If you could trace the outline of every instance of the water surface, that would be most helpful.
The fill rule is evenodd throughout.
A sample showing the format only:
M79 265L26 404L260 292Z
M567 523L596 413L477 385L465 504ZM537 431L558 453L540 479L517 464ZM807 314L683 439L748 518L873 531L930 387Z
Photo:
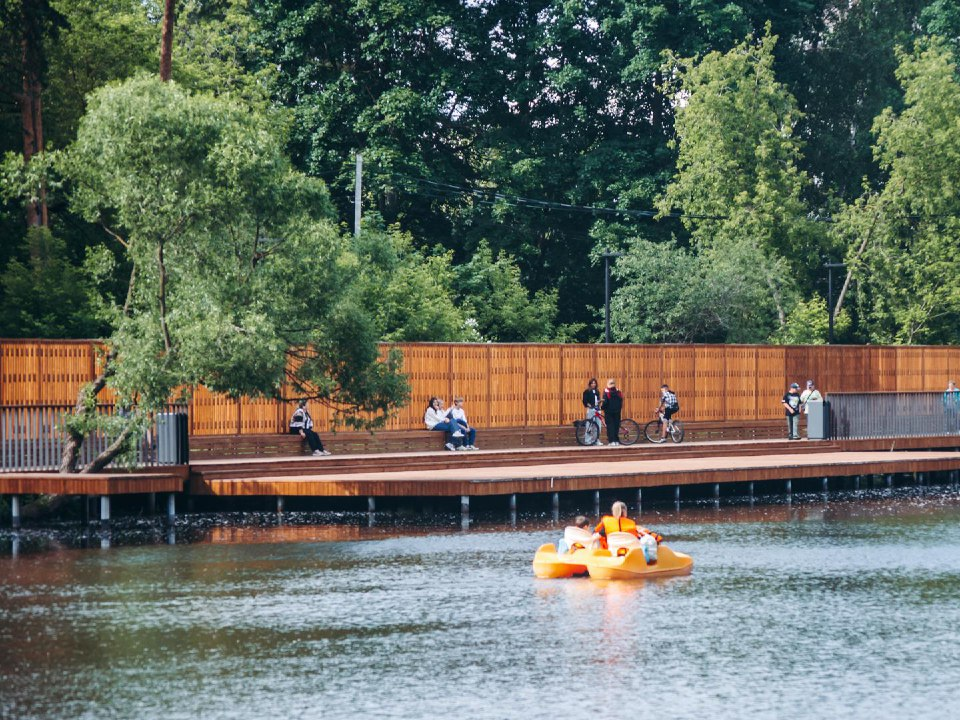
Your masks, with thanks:
M530 565L535 547L559 537L559 528L540 518L522 519L518 527L480 521L467 533L451 524L439 528L365 527L362 521L278 528L218 527L203 531L199 543L53 550L0 556L0 717L7 718L401 718L573 718L605 713L652 718L957 718L960 706L960 497L944 489L795 498L793 505L699 507L644 513L641 521L663 532L672 548L693 554L695 567L691 577L642 582L534 579Z

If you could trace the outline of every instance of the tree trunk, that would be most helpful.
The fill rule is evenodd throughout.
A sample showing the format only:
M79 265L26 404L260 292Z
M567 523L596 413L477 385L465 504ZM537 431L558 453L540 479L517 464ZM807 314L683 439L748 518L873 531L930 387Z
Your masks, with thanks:
M173 37L175 21L175 0L165 0L160 51L160 79L165 82L171 80L172 68L172 53Z
M94 402L93 412L96 412L95 405L95 398L105 386L108 378L113 374L111 361L115 356L114 351L110 351L104 360L104 369L97 378L88 385L81 388L78 394L77 402L72 415L76 416L91 412L87 399L93 398ZM60 473L78 473L77 462L84 439L84 434L68 429L68 439L64 447L58 471Z
M42 87L40 79L41 57L40 39L37 30L30 21L31 8L29 0L24 0L21 6L24 21L21 39L22 93L19 97L20 104L24 162L28 163L33 156L43 151L42 106ZM38 189L38 201L28 203L26 209L27 226L48 226L48 216L45 195L45 188L41 185Z

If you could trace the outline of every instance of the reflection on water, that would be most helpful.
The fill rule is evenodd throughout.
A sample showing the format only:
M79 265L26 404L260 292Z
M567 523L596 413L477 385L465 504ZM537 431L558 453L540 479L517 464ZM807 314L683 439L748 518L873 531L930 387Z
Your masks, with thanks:
M794 496L792 503L649 509L642 522L663 532L672 546L696 558L692 576L643 582L598 582L587 579L536 580L529 566L536 546L557 539L560 526L538 517L477 518L466 533L452 517L439 528L368 521L367 513L316 526L285 515L285 524L179 526L173 547L163 530L137 546L115 525L109 549L96 535L84 550L55 544L14 555L10 536L0 559L0 718L348 718L361 717L564 718L615 710L664 718L760 717L955 718L960 704L952 679L960 674L960 500L954 490L923 493Z

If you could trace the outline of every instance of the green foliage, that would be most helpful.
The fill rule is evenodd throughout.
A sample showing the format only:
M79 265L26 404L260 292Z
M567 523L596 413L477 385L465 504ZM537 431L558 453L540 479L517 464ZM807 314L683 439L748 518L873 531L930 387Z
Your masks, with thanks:
M829 315L826 302L818 295L806 300L800 300L789 313L785 325L770 337L769 342L776 344L818 345L827 343L829 339ZM841 339L849 332L851 325L850 314L843 309L834 323L834 339Z
M488 243L484 241L479 245L471 260L455 268L456 276L454 286L465 307L470 308L480 334L485 339L497 342L551 342L556 334L557 290L543 291L532 294L523 286L518 265L510 255L499 253L495 257Z
M956 191L960 184L960 134L956 120L960 115L960 91L954 59L944 45L935 43L912 54L902 53L898 76L905 90L905 108L900 114L888 108L875 122L877 162L889 175L879 189L866 192L860 200L849 206L839 218L838 232L849 248L847 259L857 285L857 302L862 321L873 342L919 343L956 342L960 305L960 269L954 258L960 241L960 200Z
M65 243L46 228L31 228L27 232L18 252L0 275L0 337L45 338L67 338L96 336L102 328L93 317L87 300L89 289L80 271L65 258Z
M360 237L353 242L358 264L353 271L355 288L360 305L376 320L377 332L382 339L392 342L429 341L451 342L480 340L479 336L468 321L469 315L456 301L453 285L455 275L452 266L452 253L440 250L434 253L417 250L409 233L404 233L395 226L385 229L373 218L368 218Z
M671 243L656 243L636 238L628 247L625 256L618 260L612 272L619 284L611 299L611 332L617 341L645 343L681 342L714 342L755 343L764 341L776 329L776 303L767 283L768 260L760 255L755 245L746 241L727 243L722 250L716 247L700 250L683 248ZM775 271L786 272L786 266L780 266Z
M133 270L125 300L101 297L101 309L115 326L108 342L115 354L109 381L122 399L137 400L140 407L153 408L167 401L175 388L197 384L231 394L279 394L284 383L337 409L341 421L356 426L383 424L390 407L404 400L406 385L395 359L379 364L372 324L351 301L343 270L349 258L345 243L330 219L330 206L324 184L293 171L283 153L281 139L270 116L203 93L190 94L173 83L140 77L94 92L64 166L74 183L73 206L89 220L102 222L122 246ZM87 266L101 280L111 274L109 257L102 252L90 255ZM288 352L294 353L298 364L293 377L286 375Z

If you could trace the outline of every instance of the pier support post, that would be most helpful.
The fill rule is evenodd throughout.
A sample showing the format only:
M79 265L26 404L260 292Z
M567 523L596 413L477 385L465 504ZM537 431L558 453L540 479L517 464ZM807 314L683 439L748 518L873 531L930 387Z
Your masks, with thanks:
M284 510L284 498L281 494L276 497L276 514L279 515L283 514Z
M680 494L681 492L680 485L676 485L675 488L674 495L676 504L680 502Z
M788 496L792 494L792 480L789 480L789 479L785 481L785 491Z
M926 474L922 472L918 473L917 474L918 484L923 487L926 483Z
M461 514L461 529L465 531L469 530L470 520L469 510L470 506L470 496L466 495L462 495L460 500Z
M750 481L748 484L748 495L752 503L754 499L755 493L755 489L754 482Z
M367 511L371 513L376 511L376 501L374 496L367 496Z
M862 476L858 475L854 477L854 488L855 492L860 490L861 477Z
M80 521L82 526L85 527L90 523L90 498L87 494L80 496Z
M110 495L100 495L100 519L101 529L105 531L109 530L110 526Z
M152 492L147 494L147 514L152 516L156 514L156 492Z
M893 486L893 475L888 473L885 477L885 483L887 488L892 488Z
M637 510L638 516L642 511L642 488L637 488Z
M15 531L21 527L20 498L20 495L11 495L11 526Z
M166 521L169 526L174 526L176 522L176 497L175 493L169 493L167 497L167 506Z
M713 493L714 497L715 500L718 501L720 497L720 483L714 483Z
M553 521L558 523L559 519L559 507L560 503L559 498L559 492L554 492L552 495L552 513Z
M515 513L517 510L517 495L514 493L509 496L508 504L508 508L511 513Z
M595 516L600 516L600 490L595 490L594 493L594 512Z
M822 480L822 490L825 494L829 491L829 478L827 477L823 477Z

